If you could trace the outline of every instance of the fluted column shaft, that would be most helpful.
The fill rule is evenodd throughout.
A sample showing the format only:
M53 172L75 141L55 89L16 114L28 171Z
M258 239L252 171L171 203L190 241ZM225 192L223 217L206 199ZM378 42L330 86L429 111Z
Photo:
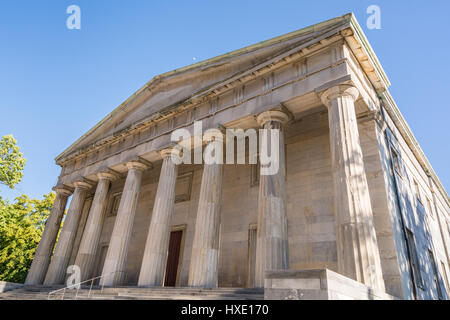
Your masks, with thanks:
M89 280L92 276L98 244L99 244L100 237L106 211L108 191L112 181L116 178L115 174L108 172L102 172L97 175L99 179L93 201L90 209L81 241L75 261L75 265L80 266L81 277L81 281Z
M66 272L71 254L79 222L86 196L87 190L92 186L84 181L79 181L75 183L75 190L65 219L63 225L52 259L45 278L44 285L50 285L63 284L66 276Z
M336 215L336 231L338 270L341 274L361 282L367 285L381 290L385 288L383 279L379 253L367 180L364 167L363 156L361 148L354 103L359 94L358 90L354 87L346 85L340 85L328 89L321 97L323 102L328 108L331 156L334 185L334 192Z
M191 287L201 287L212 288L217 287L218 273L219 240L220 228L220 209L222 186L222 164L212 163L214 164L204 164L196 221L192 252L189 273L188 285Z
M69 195L72 194L70 190L62 188L54 188L56 195L49 217L47 221L40 241L31 266L26 279L25 284L30 285L35 285L42 284L46 275L50 262L51 257L64 213Z
M100 281L101 285L109 286L120 285L124 283L126 276L125 271L125 267L133 226L134 220L143 172L147 167L145 164L135 161L127 163L128 171L126 180L114 226L109 245L102 273L102 277Z
M139 286L162 286L164 280L170 236L170 226L174 210L175 196L175 188L177 177L178 168L171 158L171 149L161 151L163 159L152 216L144 252L138 283Z
M267 154L271 154L277 150L271 150L273 144L278 144L278 171L273 174L260 174L260 180L258 206L257 240L256 253L255 280L255 287L264 287L265 272L269 270L279 270L288 269L289 265L287 221L286 203L285 168L285 150L283 126L288 120L288 115L279 111L270 111L260 114L257 119L263 129L267 130L267 140L263 138L260 153L264 153L268 150ZM278 141L272 141L271 130L278 130ZM261 173L265 166L261 164Z

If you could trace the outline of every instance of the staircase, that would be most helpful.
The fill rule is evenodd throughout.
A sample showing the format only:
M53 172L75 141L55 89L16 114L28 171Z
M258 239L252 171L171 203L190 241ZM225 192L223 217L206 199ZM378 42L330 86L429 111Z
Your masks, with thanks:
M212 289L198 288L189 288L185 287L181 288L167 287L103 287L95 286L91 290L89 286L82 286L79 290L73 289L62 290L54 292L56 290L63 289L63 286L26 286L0 294L0 300L264 300L264 289L230 288L216 288Z

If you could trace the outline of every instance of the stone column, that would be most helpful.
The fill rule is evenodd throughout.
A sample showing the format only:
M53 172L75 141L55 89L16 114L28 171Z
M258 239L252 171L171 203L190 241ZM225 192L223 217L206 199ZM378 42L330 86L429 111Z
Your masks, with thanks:
M79 222L86 196L87 190L92 187L92 185L83 180L84 181L78 181L74 183L75 189L60 235L47 273L45 278L44 285L50 285L63 284L66 276L66 272L71 254Z
M267 131L267 139L261 139L262 133L260 131L260 156L265 154L271 155L274 160L272 164L279 168L273 173L265 172L270 166L270 164L265 164L261 160L261 167L258 206L257 242L256 251L255 287L264 287L265 272L270 270L281 270L289 268L288 245L287 220L286 204L285 149L283 127L287 122L289 118L285 113L278 111L268 111L258 115L257 120L260 126ZM272 130L278 130L278 140L271 135ZM273 154L275 151L278 144L278 157L273 158ZM278 159L278 163L274 162Z
M113 230L110 241L100 281L100 285L110 286L114 286L123 284L125 280L125 267L133 226L143 172L149 166L138 161L127 162L128 172Z
M354 103L358 97L359 93L355 87L347 85L339 85L326 90L321 96L322 101L328 108L330 136L330 142L336 216L336 233L338 268L339 273L370 286L384 291L385 287L383 279L379 253L373 219L372 209L364 166L363 158L360 141Z
M117 178L117 176L114 172L108 171L97 173L99 179L94 197L88 216L81 241L75 261L75 265L80 266L81 277L81 281L89 280L92 276L96 255L106 210L107 202L107 197L111 182Z
M51 257L64 213L68 197L73 192L65 187L58 186L53 189L56 193L56 197L51 210L49 217L46 222L44 230L33 260L31 267L27 275L25 283L27 285L37 285L42 284L48 269Z
M141 268L138 284L140 286L162 286L164 280L170 236L170 226L174 209L175 197L175 188L178 168L171 158L172 149L166 149L160 152L163 161L152 215Z
M220 207L222 187L222 164L212 163L214 164L204 164L197 214L191 259L190 265L188 284L191 287L201 287L212 288L217 287L217 282L220 226ZM211 137L206 137L207 143L223 143L223 141L213 141Z

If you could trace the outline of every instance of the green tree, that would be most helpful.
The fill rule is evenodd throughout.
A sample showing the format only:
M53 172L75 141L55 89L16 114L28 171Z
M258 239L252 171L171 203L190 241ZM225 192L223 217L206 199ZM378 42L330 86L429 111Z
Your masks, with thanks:
M15 185L21 181L23 175L23 171L26 160L17 145L17 140L11 135L5 135L0 141L0 183L5 185L12 189L13 189Z
M43 200L30 199L26 194L16 198L13 203L0 199L0 280L19 283L23 283L30 267L48 217L55 198L55 193L52 192L44 196Z

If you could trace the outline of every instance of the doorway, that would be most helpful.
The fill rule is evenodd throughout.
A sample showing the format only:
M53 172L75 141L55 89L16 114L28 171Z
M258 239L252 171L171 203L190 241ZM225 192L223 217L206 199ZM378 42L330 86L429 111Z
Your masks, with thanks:
M170 237L168 254L166 268L164 286L167 287L175 287L177 282L178 269L180 260L181 247L183 235L183 230L176 230L171 232Z
M256 261L256 252L257 230L257 225L252 223L249 227L248 234L248 254L247 275L248 275L247 280L247 287L249 288L253 288L254 286L255 275Z

